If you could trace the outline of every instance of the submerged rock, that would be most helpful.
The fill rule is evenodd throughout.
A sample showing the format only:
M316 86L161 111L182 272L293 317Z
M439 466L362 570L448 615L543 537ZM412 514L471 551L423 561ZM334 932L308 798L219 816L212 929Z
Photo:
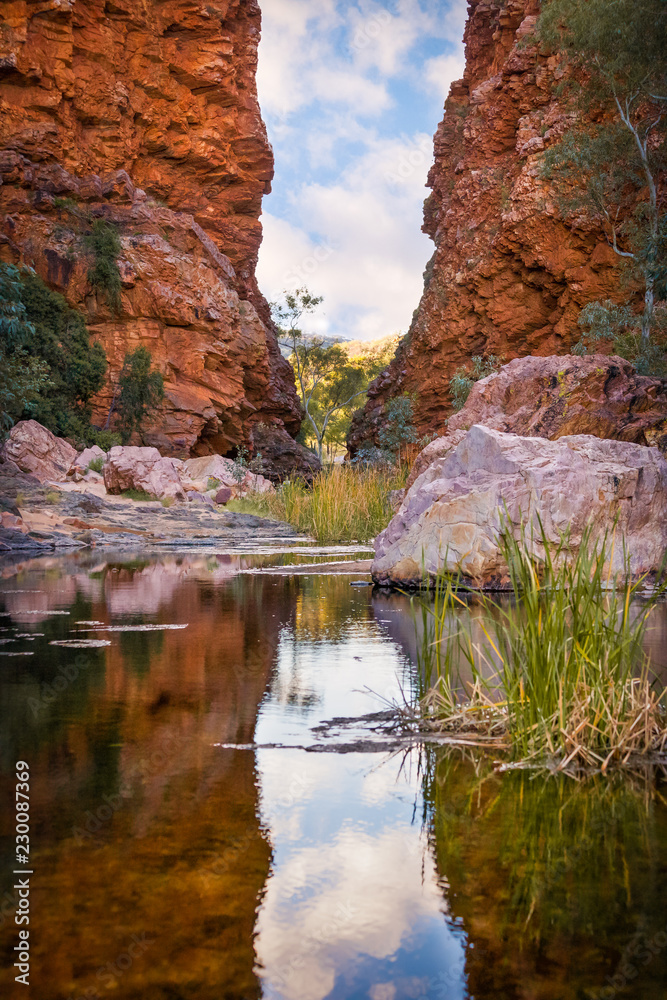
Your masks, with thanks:
M76 449L65 440L57 437L45 427L35 420L24 420L16 423L12 428L2 448L2 453L5 461L13 462L22 472L32 475L40 482L64 479L77 455Z
M612 570L623 569L623 537L633 575L658 570L667 548L667 462L658 449L624 441L602 440L590 435L567 436L556 441L520 436L477 425L466 431L456 431L439 452L411 486L397 515L376 539L372 576L378 584L409 586L421 583L423 572L431 577L443 568L459 572L476 587L490 588L507 585L507 568L502 559L497 538L504 510L516 538L523 524L535 524L539 514L548 539L556 544L566 530L575 551L588 524L594 525L595 538L612 529L617 518L617 542L613 549Z

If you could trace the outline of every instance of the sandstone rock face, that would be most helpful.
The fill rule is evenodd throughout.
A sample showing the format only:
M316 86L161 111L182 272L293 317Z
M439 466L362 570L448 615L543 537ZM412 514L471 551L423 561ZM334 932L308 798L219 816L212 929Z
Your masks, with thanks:
M96 401L94 420L104 426L112 403L114 383L127 350L147 346L165 379L165 403L143 435L146 442L179 457L225 451L251 442L251 424L258 420L277 422L295 433L301 421L291 368L280 354L266 303L258 292L254 274L261 233L261 196L269 191L274 162L257 102L255 76L261 17L256 0L212 0L205 4L174 0L169 3L91 0L39 4L10 0L0 6L0 259L30 265L84 315L93 336L102 341L110 361L110 379ZM97 217L117 225L123 250L118 261L122 285L120 311L111 310L104 292L92 287L87 277L92 259L83 239Z
M35 420L24 420L16 423L12 428L2 448L4 459L15 463L22 472L30 474L42 482L64 480L77 454L76 449L66 441L57 437Z
M588 435L565 436L556 441L513 435L477 425L466 432L456 431L460 439L426 469L408 491L399 512L376 540L372 576L377 583L408 586L420 583L423 568L431 577L444 567L461 572L473 586L490 588L506 585L507 575L496 539L505 507L514 535L519 538L522 523L530 524L539 514L549 539L557 543L562 532L569 531L571 544L576 548L588 523L592 524L597 537L612 527L616 516L618 544L614 545L612 570L623 570L623 550L619 536L625 537L633 575L658 569L667 548L667 462L659 450L623 441L602 440Z
M448 419L448 434L432 442L418 455L407 482L408 488L435 459L450 450L454 435L476 424L519 435L543 437L553 440L572 434L589 434L602 438L630 441L667 451L667 382L656 378L638 376L630 363L618 357L565 355L544 358L530 356L515 360L502 367L499 372L475 383L463 408Z
M183 471L183 463L176 459L161 456L157 449L150 447L116 446L111 448L103 468L104 484L108 493L119 494L127 490L140 490L159 498L185 499L185 492L181 483L181 475Z
M580 215L563 218L550 185L539 175L542 151L561 136L572 120L556 91L570 69L561 58L539 50L532 33L539 13L539 0L469 0L465 37L466 65L463 79L452 84L434 140L435 161L427 182L432 191L426 202L424 229L435 242L435 252L425 271L424 292L407 337L401 342L395 359L370 388L367 405L354 422L349 442L352 454L364 440L375 440L387 398L406 391L418 393L417 422L419 431L444 433L446 417L451 408L448 383L455 370L475 355L496 354L508 360L528 354L545 356L566 353L579 340L578 313L590 300L620 297L618 261L595 222Z
M315 454L295 440L282 427L259 424L253 427L253 438L254 450L262 456L263 474L274 483L278 484L288 478L301 478L310 482L321 469L321 463Z

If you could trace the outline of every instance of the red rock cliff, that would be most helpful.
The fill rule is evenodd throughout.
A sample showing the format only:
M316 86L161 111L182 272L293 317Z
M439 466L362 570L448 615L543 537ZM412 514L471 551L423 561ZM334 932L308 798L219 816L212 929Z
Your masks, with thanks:
M290 366L280 356L266 305L256 286L255 267L261 236L261 196L270 190L274 162L257 101L255 80L261 11L253 0L4 0L0 14L0 256L6 261L27 263L85 315L92 334L102 341L110 361L109 387L97 401L95 421L104 424L111 404L112 384L126 351L142 344L150 349L165 378L165 406L146 435L147 441L173 454L225 452L250 437L252 423L284 424L292 433L299 429L299 410ZM121 241L122 307L117 315L86 278L91 262L81 238L89 218L102 217L118 225Z
M366 408L355 421L350 440L352 450L376 432L384 404L390 396L407 391L418 392L417 417L421 431L442 431L450 406L448 383L455 369L475 355L491 353L510 359L526 355L565 354L579 338L577 316L587 301L617 296L619 280L617 260L600 231L583 218L561 217L553 192L539 174L540 153L572 122L567 110L556 96L558 84L568 70L560 57L539 49L533 33L539 11L539 0L469 0L465 35L466 63L464 78L452 85L434 141L435 160L427 182L432 191L425 204L424 231L434 239L436 250L425 272L425 290L409 331L390 366L372 386Z

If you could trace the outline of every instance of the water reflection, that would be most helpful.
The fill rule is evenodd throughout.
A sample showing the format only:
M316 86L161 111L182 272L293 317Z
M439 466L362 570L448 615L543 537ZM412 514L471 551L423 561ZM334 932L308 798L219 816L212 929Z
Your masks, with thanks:
M667 803L664 774L631 779L618 775L579 782L562 775L546 776L524 771L498 774L491 764L441 752L429 753L424 785L426 807L439 870L454 914L460 919L467 935L466 969L471 996L479 998L550 997L610 997L623 990L622 977L634 997L661 997L667 980L667 918L663 901L667 882Z
M13 566L0 588L8 648L35 652L29 657L2 660L2 802L13 794L13 762L21 756L31 764L31 829L34 869L31 927L33 995L43 1000L118 998L122 1000L249 1000L439 1000L595 996L636 949L638 997L661 996L667 945L639 970L641 956L657 946L667 874L665 785L633 786L619 779L582 784L515 773L497 774L492 765L416 749L394 757L376 749L364 723L344 730L322 726L331 718L372 713L409 690L414 671L414 639L405 599L351 587L349 577L252 575L252 557L199 555L99 560L90 554ZM11 813L3 809L2 893L12 891ZM50 645L79 631L110 640L108 648L78 649ZM0 946L10 970L16 931L6 906L0 921ZM184 624L181 630L94 632L101 627ZM3 997L24 996L9 974Z

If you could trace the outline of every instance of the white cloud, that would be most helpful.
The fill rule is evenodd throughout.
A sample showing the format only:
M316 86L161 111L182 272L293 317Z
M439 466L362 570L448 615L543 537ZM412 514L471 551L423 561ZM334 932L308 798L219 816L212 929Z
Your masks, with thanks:
M257 271L260 285L269 298L276 298L283 288L303 284L325 297L324 312L316 323L320 330L354 338L371 339L406 329L422 292L422 271L434 247L421 231L426 175L432 159L432 137L450 82L463 74L461 40L467 0L386 0L384 5L373 0L347 4L333 0L264 0L258 83L259 94L277 159L276 198L265 201L265 234ZM430 131L414 127L415 101L431 112L418 115ZM433 56L433 39L442 41L442 52Z
M463 52L460 53L438 56L426 61L424 68L425 78L432 88L433 92L438 95L445 94L445 99L453 81L463 78L464 62Z

